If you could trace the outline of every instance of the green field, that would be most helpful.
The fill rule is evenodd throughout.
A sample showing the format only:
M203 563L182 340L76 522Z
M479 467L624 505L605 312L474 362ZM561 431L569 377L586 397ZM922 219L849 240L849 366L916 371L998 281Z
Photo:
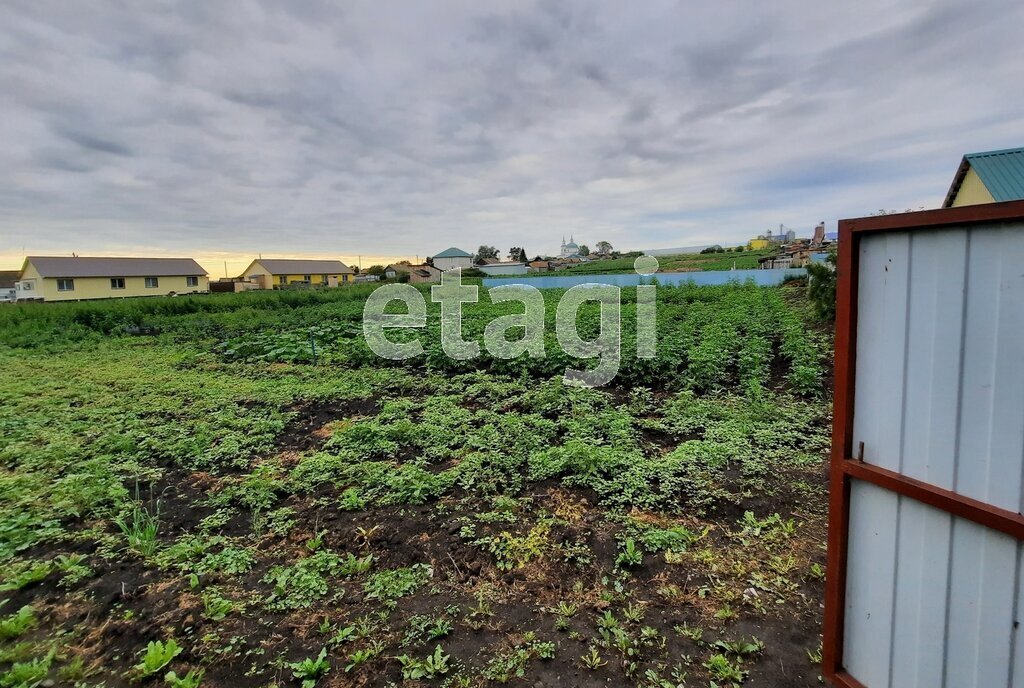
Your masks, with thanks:
M758 269L758 258L773 254L772 250L746 250L742 252L734 252L702 254L681 254L669 256L659 256L660 270L664 272L689 271L708 271L753 269ZM617 259L599 260L572 266L557 274L609 274L633 272L635 258L615 258Z
M422 356L401 363L376 359L361 337L362 305L372 287L67 304L30 304L0 308L0 462L0 686L217 686L484 685L816 686L827 501L823 470L830 429L830 334L810 320L801 287L659 287L657 357L634 358L635 291L623 289L623 359L620 374L608 389L568 387L559 378L566 365L586 365L556 352L552 313L562 291L547 291L547 358L454 362L440 352L438 307L431 303ZM518 310L483 298L466 309L465 336L478 338L493 317ZM597 309L583 309L580 330L596 334ZM128 336L127 326L158 329L154 336Z

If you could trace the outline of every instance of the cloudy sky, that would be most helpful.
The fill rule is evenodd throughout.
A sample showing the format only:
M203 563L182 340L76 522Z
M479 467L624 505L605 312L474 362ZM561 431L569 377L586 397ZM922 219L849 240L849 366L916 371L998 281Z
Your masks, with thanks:
M1019 0L967 2L563 2L271 2L89 3L7 0L0 5L0 267L16 267L24 253L188 255L235 264L254 254L382 257L428 255L450 246L523 245L530 254L556 251L563 232L591 245L604 239L623 249L737 242L780 223L804 231L820 220L940 204L963 152L1024 145L1023 4Z

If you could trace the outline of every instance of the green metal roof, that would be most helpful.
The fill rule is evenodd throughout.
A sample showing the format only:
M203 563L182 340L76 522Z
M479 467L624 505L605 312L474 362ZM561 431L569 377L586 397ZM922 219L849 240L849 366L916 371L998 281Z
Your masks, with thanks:
M472 258L472 254L466 252L454 247L451 247L435 255L434 258L448 258L467 257Z
M978 175L996 202L1024 199L1024 148L1018 148L969 154L964 157Z

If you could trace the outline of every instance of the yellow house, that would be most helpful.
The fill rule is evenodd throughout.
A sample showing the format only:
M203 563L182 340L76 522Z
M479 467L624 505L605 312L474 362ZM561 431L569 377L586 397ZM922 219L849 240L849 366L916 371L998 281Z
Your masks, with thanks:
M964 156L951 186L946 196L943 207L956 207L1024 199L1024 148L1009 149L968 154Z
M764 249L769 247L770 243L767 239L763 238L756 238L750 240L748 244L750 250L755 250Z
M263 289L274 289L292 285L334 287L354 281L355 272L339 260L268 259L259 258L253 261L242 275L242 279L256 284Z
M191 258L127 258L30 256L26 258L16 284L16 300L62 301L201 293L209 292L208 273Z

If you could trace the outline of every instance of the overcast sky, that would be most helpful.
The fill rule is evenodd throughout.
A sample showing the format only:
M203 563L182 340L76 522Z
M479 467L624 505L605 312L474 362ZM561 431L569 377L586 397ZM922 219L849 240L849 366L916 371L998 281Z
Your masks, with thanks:
M530 254L556 251L563 232L591 245L603 239L622 249L737 242L782 223L806 231L820 220L940 204L963 152L1024 145L1024 4L1018 0L969 2L479 2L184 2L163 4L5 0L0 11L0 262L9 267L27 253L136 253L203 256L294 255L425 256L450 246L523 245Z

